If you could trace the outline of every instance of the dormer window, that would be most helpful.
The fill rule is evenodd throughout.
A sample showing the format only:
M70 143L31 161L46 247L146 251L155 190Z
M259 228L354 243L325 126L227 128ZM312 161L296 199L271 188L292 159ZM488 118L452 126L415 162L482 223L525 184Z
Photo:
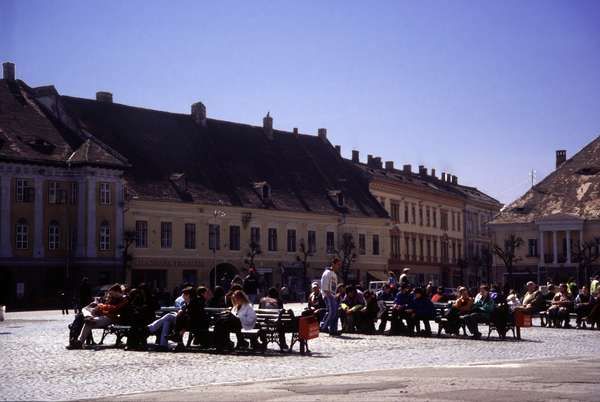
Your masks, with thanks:
M263 201L269 200L271 197L271 189L270 185L266 182L255 182L254 184L254 188L259 192L260 196Z
M344 207L345 205L345 198L343 192L338 190L331 190L333 191L329 191L329 195L335 203L336 203L337 207Z

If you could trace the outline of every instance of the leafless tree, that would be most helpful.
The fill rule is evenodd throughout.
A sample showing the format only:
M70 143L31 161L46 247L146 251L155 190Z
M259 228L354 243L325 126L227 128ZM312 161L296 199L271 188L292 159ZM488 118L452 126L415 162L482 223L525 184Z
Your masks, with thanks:
M336 255L339 257L342 263L342 272L343 282L346 284L348 281L348 275L352 264L356 259L356 255L354 251L356 247L351 233L345 233L342 235L342 239L339 250L335 250Z
M500 258L504 264L508 275L508 283L511 288L514 288L513 277L513 267L515 263L522 259L516 255L517 250L523 243L523 239L513 234L511 234L508 239L506 239L504 243L504 248L494 243L493 250L494 254Z
M582 282L579 276L583 271L584 277L584 281L586 285L589 278L589 271L593 263L600 258L600 237L597 237L592 240L576 243L573 249L573 259L578 262L578 270L577 274L578 283Z

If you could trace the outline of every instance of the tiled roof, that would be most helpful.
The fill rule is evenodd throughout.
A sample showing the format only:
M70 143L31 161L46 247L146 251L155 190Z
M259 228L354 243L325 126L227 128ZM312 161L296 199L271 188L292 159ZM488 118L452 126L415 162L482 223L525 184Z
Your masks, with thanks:
M502 204L497 200L474 187L466 186L449 182L443 181L439 178L426 174L420 174L397 169L385 169L371 166L361 163L353 163L358 166L368 175L371 180L378 180L387 181L398 184L411 185L431 192L443 194L450 196L457 197L464 201L473 201L485 203L499 210Z
M68 113L79 122L81 128L128 159L132 167L126 174L129 191L140 199L218 204L289 211L309 211L319 213L345 213L351 216L386 217L387 213L370 194L367 181L360 171L339 156L329 142L318 137L273 130L273 140L268 139L261 127L212 119L208 119L205 126L197 124L189 114L177 114L79 98L62 96L61 101ZM340 209L328 191L332 190L342 190L345 198L345 207ZM267 182L271 189L271 198L264 201L255 183Z
M71 130L66 129L54 121L43 105L37 101L38 92L19 80L10 80L0 79L0 160L15 162L65 165L74 152L79 154L76 159L84 156L80 151L85 144L85 139ZM116 167L124 167L123 161L116 158L92 140L91 144L86 148L85 160L81 159L79 163ZM46 94L50 93L49 87L45 87L42 91Z
M571 158L566 161L557 169L515 201L507 206L502 212L492 223L500 224L513 223L530 223L543 218L570 215L585 219L600 220L600 135Z

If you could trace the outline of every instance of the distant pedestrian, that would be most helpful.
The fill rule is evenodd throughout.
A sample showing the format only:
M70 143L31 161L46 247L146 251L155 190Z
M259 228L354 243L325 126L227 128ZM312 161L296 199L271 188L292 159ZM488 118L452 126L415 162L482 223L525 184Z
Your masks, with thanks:
M69 299L64 291L63 291L61 292L60 292L59 296L61 307L62 315L67 315L69 314L68 309L69 311Z
M399 278L399 285L401 286L403 285L408 286L410 283L408 275L409 271L410 273L410 268L404 268L402 271L402 273Z
M322 321L320 327L323 332L329 332L329 334L333 336L338 334L338 303L336 299L336 293L338 282L337 273L341 266L341 260L337 257L332 260L331 265L325 269L321 279L321 288L327 308L327 312Z
M256 304L258 301L259 277L255 268L250 266L248 274L243 280L243 289L246 294L249 298L252 304Z

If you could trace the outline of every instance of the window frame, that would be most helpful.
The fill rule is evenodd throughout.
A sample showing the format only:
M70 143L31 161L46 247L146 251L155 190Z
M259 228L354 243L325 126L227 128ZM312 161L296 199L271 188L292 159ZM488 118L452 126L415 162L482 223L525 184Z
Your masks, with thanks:
M270 252L277 252L278 250L278 243L277 228L268 228L268 246L267 250Z
M295 253L297 250L297 233L296 229L287 229L287 252Z
M330 231L326 231L326 253L331 255L336 253L335 252L335 232Z
M106 221L104 221L100 224L99 231L99 239L98 237L99 245L99 250L102 251L107 251L111 250L110 238L111 232L110 224Z
M111 183L109 182L99 182L99 201L100 205L112 205L112 200Z
M239 225L230 225L229 228L229 249L233 251L237 251L241 250L241 229Z
M15 226L15 248L18 250L29 250L29 223L24 218L20 218L17 222Z
M193 250L197 248L196 237L196 224L191 222L187 222L189 223L184 223L184 249L189 250Z
M208 247L210 251L216 252L216 251L221 249L220 240L220 225L211 223L208 227L209 235Z
M135 231L136 235L135 242L135 248L143 249L148 248L148 222L144 220L136 220L135 225Z
M160 221L160 249L169 249L173 248L173 226L172 222L168 221Z
M51 221L48 226L48 250L52 250L52 251L60 249L60 224L56 221Z

